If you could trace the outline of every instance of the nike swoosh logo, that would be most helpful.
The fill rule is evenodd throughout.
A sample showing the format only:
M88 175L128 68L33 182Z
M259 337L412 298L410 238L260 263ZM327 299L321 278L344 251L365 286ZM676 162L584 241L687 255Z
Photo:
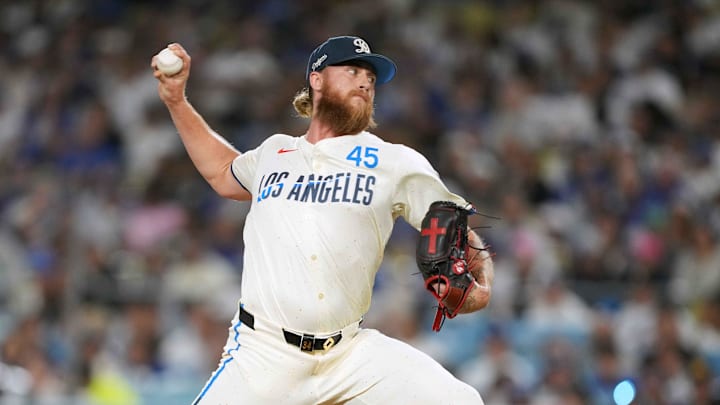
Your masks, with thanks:
M279 154L290 152L297 151L297 149L289 149L281 148L276 152Z

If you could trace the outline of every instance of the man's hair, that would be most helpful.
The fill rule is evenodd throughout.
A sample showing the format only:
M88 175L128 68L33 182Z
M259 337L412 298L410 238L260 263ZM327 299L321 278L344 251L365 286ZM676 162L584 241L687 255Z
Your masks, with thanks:
M293 100L293 105L299 116L306 118L312 118L313 106L312 91L307 87L306 87L297 92Z

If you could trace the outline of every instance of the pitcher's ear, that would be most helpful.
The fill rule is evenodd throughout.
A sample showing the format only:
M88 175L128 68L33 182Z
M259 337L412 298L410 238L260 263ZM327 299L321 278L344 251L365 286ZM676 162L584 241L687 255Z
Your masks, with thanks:
M320 89L322 85L323 78L320 72L311 72L309 78L308 77L309 87L312 89L316 91Z

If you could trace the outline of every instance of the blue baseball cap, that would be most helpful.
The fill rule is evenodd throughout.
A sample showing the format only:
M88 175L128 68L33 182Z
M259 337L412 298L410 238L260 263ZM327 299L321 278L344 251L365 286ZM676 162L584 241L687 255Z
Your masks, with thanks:
M337 65L347 61L356 60L363 61L369 63L372 67L376 76L376 86L389 82L394 76L396 72L396 65L392 60L385 56L371 52L370 48L366 41L356 36L339 36L337 37L332 37L317 47L310 55L306 71L306 81L308 81L310 73L316 71L320 71L326 67L332 65Z

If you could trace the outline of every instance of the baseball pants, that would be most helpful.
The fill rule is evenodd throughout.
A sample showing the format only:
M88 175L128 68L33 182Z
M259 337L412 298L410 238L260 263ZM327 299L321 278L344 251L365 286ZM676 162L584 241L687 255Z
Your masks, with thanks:
M313 342L308 340L295 345L288 343L282 327L253 315L250 320L246 311L240 316L240 310L234 317L222 358L219 365L192 405L271 404L307 405L332 404L363 405L368 404L459 405L484 403L475 389L457 379L432 358L412 346L372 329L359 328L359 321L341 330L342 338ZM306 351L300 349L304 342Z

